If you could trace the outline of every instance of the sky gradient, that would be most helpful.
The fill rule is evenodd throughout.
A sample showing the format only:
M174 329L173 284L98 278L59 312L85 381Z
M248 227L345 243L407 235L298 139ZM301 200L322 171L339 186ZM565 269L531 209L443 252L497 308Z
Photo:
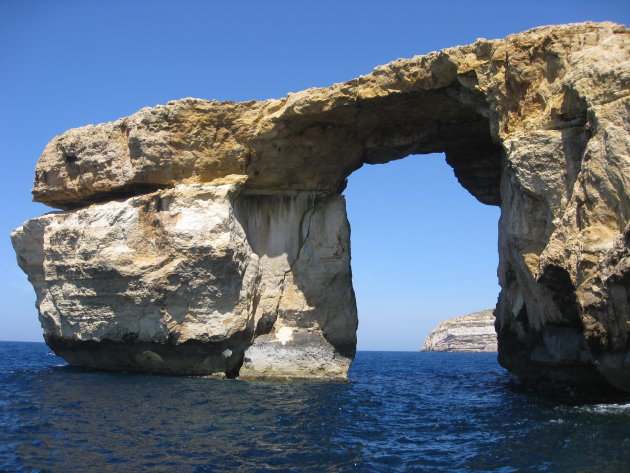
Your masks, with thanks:
M612 21L629 24L630 7L627 1L532 1L528 2L452 1L291 1L223 2L181 1L0 0L0 161L3 180L0 254L2 265L0 273L0 340L42 341L42 333L34 306L34 291L18 267L8 234L26 220L52 210L30 201L35 161L48 141L69 128L115 120L143 108L185 97L237 101L274 98L311 87L327 86L369 73L375 66L397 59L473 42L478 38L499 38L537 26L582 21ZM413 156L384 165L365 166L351 176L345 192L352 231L352 265L359 312L359 350L417 350L428 331L443 319L494 306L499 290L496 278L498 209L480 204L458 184L442 155Z

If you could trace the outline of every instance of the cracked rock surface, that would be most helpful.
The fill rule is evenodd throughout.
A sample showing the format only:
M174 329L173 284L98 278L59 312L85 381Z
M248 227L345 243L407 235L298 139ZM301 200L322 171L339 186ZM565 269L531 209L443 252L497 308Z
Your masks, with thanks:
M499 40L485 40L379 66L372 73L330 87L305 90L277 100L238 103L185 99L143 110L114 122L74 129L54 138L46 147L35 169L34 200L64 210L28 221L12 234L19 262L33 283L46 340L57 352L74 363L107 368L250 376L343 378L354 354L357 320L350 268L349 231L342 195L347 176L364 164L384 163L413 154L444 152L459 182L483 204L500 206L498 277L502 289L495 312L500 363L526 380L557 380L597 389L610 387L630 391L630 144L629 140L630 76L628 29L612 23L581 23L537 28Z

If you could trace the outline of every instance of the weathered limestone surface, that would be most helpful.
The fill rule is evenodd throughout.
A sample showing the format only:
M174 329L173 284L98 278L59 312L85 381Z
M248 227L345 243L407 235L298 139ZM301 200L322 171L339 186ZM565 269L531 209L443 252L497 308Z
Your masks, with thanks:
M495 320L492 309L481 311L441 321L437 327L428 334L421 349L423 351L458 352L497 352L497 336L494 326Z
M259 376L343 377L354 352L356 313L349 268L349 232L342 193L347 176L364 164L383 163L417 153L444 152L459 182L483 203L501 206L498 276L502 288L496 311L500 362L523 379L551 379L598 388L613 386L630 392L630 244L629 37L627 28L610 23L585 23L538 28L498 40L485 40L379 66L371 74L326 88L305 90L274 101L234 103L186 99L147 109L113 122L71 130L51 140L36 166L34 199L67 211L28 221L12 235L20 263L33 282L46 338L56 351L75 363L112 368L127 367L160 371L223 373Z
M242 179L217 185L190 184L134 197L97 204L69 212L52 213L29 221L12 234L19 259L36 289L39 312L48 345L70 362L104 368L148 370L167 373L237 375L245 357L244 375L344 377L353 356L356 339L356 309L349 276L348 227L343 196L336 195L320 196L310 192L291 195L249 196L240 192ZM269 351L279 359L297 360L288 368L260 367ZM336 292L335 301L326 300L337 283L348 290ZM316 357L303 354L323 353Z

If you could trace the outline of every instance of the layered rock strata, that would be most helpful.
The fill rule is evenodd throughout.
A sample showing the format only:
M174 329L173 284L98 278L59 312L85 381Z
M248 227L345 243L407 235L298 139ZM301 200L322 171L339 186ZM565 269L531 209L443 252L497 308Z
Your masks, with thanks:
M495 320L492 309L482 311L469 314L445 320L439 323L437 327L428 334L421 349L423 351L454 352L497 352L497 336L494 326Z
M245 375L343 378L355 352L356 310L350 280L348 239L349 229L342 195L323 196L310 192L276 195L248 195L240 190L242 178L215 185L196 184L180 185L171 189L93 205L70 212L51 213L29 221L14 232L13 237L21 266L27 271L38 296L37 304L48 345L59 355L72 363L100 368L142 370L179 374ZM329 301L330 289L338 285L348 292L336 291L334 301ZM271 353L275 364L266 363Z
M361 165L383 163L413 154L444 152L459 182L484 204L500 206L498 271L501 290L496 311L500 363L523 378L560 380L596 388L611 386L630 391L630 247L629 39L627 28L610 23L585 23L538 28L498 40L485 40L379 66L371 74L326 88L306 90L278 100L239 103L184 99L144 110L114 122L71 130L51 140L36 166L34 200L65 210L27 222L12 235L19 261L35 286L40 316L48 343L69 361L90 366L178 372L320 377L343 377L354 353L356 313L349 268L349 234L342 193L347 177Z

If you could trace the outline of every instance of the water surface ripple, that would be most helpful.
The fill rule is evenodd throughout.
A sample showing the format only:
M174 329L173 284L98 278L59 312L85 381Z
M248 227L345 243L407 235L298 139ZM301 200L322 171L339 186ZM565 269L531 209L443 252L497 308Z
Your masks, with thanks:
M511 389L509 377L496 361L496 355L393 352L359 352L350 372L350 383L224 381L191 377L171 377L86 371L68 366L42 344L0 342L0 471L13 472L302 472L307 473L370 472L559 472L618 473L630 471L630 403L584 404L546 399Z

